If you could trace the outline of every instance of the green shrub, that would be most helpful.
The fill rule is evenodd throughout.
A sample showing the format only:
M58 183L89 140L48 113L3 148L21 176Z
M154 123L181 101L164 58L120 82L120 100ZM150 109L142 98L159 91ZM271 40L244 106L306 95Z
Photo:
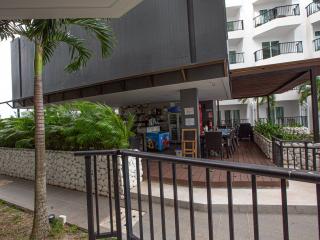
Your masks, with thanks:
M129 145L129 137L133 136L132 128L134 121L133 116L129 115L126 121L114 112L113 109L106 105L83 101L50 106L45 109L46 141L46 148L53 150L77 150L98 149L127 148ZM24 113L21 118L11 118L0 120L0 147L34 148L34 116L32 111Z
M265 123L261 122L257 122L254 128L256 132L260 133L262 135L271 140L273 136L281 139L284 140L310 140L311 138L311 136L307 134L290 133L283 128L282 126L274 124L270 122Z

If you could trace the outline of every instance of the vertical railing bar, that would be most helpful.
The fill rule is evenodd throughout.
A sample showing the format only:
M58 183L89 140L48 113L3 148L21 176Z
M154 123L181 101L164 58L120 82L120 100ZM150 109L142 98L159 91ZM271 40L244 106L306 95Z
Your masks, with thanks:
M128 160L128 156L122 156L122 163L123 177L125 201L125 213L126 223L127 239L131 239L132 235L133 235L132 226L132 222L131 203L130 184L129 167Z
M142 211L142 206L141 191L140 174L140 161L138 157L136 157L136 166L137 180L137 184L138 202L139 220L139 226L140 240L142 240L144 239L143 234L143 228Z
M299 149L300 149L300 169L303 169L302 156L301 145Z
M193 188L192 171L192 166L190 165L188 165L188 178L189 196L190 220L191 238L193 240L195 240L195 229L194 212L194 207L193 192Z
M254 234L254 238L255 240L259 240L259 228L258 213L258 209L257 192L257 188L256 175L252 175L251 177L252 185L252 194L253 212L253 216Z
M289 236L288 221L288 217L287 202L287 198L286 183L286 179L281 179L281 189L282 207L282 211L283 229L283 239L285 240L289 240Z
M94 159L94 185L95 191L94 189L95 198L95 202L96 218L96 222L97 234L100 235L100 223L99 206L99 196L98 187L97 170L97 165L96 160L97 162L96 156L95 154Z
M154 232L153 215L152 197L151 176L150 169L150 164L148 159L146 160L147 168L147 174L148 188L148 192L149 210L149 214L150 232L150 239L153 240L154 238Z
M206 177L207 195L207 199L208 221L209 239L209 240L213 240L213 227L212 210L212 206L211 189L211 184L210 169L208 168L206 168Z
M228 205L229 223L229 228L230 240L234 240L234 224L233 207L233 202L232 189L232 185L231 174L229 170L227 173L227 181L228 199Z
M110 223L110 229L112 233L114 232L113 221L113 211L112 200L112 196L111 179L111 173L110 162L111 160L109 154L107 157L107 164L108 180L108 191L109 207Z
M87 197L86 195L87 201L87 213L88 233L88 239L91 240L95 240L94 221L93 204L92 193L93 195L92 189L92 185L91 166L91 157L89 156L85 156L85 163L86 183L86 189Z
M316 156L316 149L314 148L312 149L313 155L313 170L316 171L317 171Z
M172 163L172 178L173 186L174 202L174 206L175 224L175 228L176 240L180 240L179 222L179 212L178 199L177 186L176 169L176 164L174 163Z
M112 156L113 160L112 165L113 172L113 176L114 194L115 207L116 225L117 235L117 239L120 240L122 239L122 235L121 216L120 202L119 183L118 164L118 158L117 154Z
M308 170L309 170L309 160L308 157L309 159L308 152L308 144L309 143L305 142L305 169Z
M320 184L317 184L316 187L317 201L318 221L318 239L320 240Z
M162 239L165 240L166 240L166 229L165 214L164 197L163 180L163 176L162 161L159 161L158 164L159 177L160 191L160 199L161 217L162 235Z

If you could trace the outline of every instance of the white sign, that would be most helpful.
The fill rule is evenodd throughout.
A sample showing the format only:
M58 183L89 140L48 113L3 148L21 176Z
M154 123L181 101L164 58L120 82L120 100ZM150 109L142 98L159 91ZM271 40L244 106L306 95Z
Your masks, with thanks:
M193 118L186 118L185 121L185 125L188 126L194 126L195 124L195 119Z
M194 115L194 108L192 107L188 108L184 108L184 114L187 115Z

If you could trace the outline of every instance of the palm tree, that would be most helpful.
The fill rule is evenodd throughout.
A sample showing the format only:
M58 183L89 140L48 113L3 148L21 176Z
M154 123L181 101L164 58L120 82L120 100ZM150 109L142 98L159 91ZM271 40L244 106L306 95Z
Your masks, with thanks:
M81 27L87 31L94 34L101 44L102 57L106 57L110 54L114 41L112 30L107 24L105 20L99 19L48 19L42 20L34 19L32 20L18 20L14 21L0 20L0 40L12 38L16 35L22 36L35 43L34 66L34 107L35 129L35 200L33 226L31 235L31 239L45 239L49 231L49 227L47 210L46 187L46 170L45 147L45 131L42 81L43 67L49 61L58 45L63 43L69 46L71 58L69 63L64 70L71 72L76 71L86 65L91 55L91 50L87 49L84 40L72 35L69 27L76 26Z
M307 101L307 99L310 95L311 97L311 87L310 82L307 82L306 84L300 85L298 91L300 96L299 99L300 103L308 102ZM318 77L317 76L316 82L318 94L318 105L320 109L320 78Z
M256 113L257 120L258 122L260 117L259 114L259 105L260 107L259 101L259 97L255 97L254 99L256 102ZM249 103L248 102L250 98L243 98L239 101L243 104Z
M271 116L274 116L274 112L276 104L276 99L275 94L272 94L272 95L261 97L260 100L259 104L261 105L265 103L268 103L268 97L269 99L270 107L269 105L270 110L270 116L272 121L275 119ZM268 121L270 120L268 114L269 116L269 113L267 112L267 114ZM268 111L268 105L267 107L267 110L265 110Z

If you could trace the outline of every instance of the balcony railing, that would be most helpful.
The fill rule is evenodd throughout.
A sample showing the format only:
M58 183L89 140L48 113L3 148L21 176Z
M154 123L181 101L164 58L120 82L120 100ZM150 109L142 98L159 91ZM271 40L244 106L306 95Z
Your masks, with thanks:
M295 16L300 15L300 9L299 4L295 4L293 5L289 5L276 7L267 11L264 13L254 18L254 26L257 27L262 25L275 19L280 18L291 16Z
M314 49L315 51L319 51L320 49L320 38L315 39L313 41Z
M302 41L296 41L294 42L287 42L275 44L269 47L264 48L259 50L254 53L255 61L257 61L270 58L276 56L283 54L296 53L302 53L303 51L303 46Z
M239 20L237 21L233 21L227 22L227 31L230 32L240 30L244 30L244 27L243 20Z
M306 116L297 116L293 117L279 117L274 120L274 123L282 126L291 127L301 126L308 127L308 117ZM264 123L268 122L268 119L266 118L259 118L259 122L263 122Z
M249 123L249 120L247 119L231 119L229 120L220 120L220 121L219 125L222 126L233 127L238 126L242 123Z
M229 63L231 64L244 63L244 53L231 53L233 54L229 54Z
M89 240L114 237L118 239L155 239L167 239L169 228L174 230L174 239L183 239L181 229L190 229L190 239L196 239L196 234L199 223L195 214L194 193L193 187L197 179L193 179L193 172L195 168L204 170L206 182L206 193L207 224L201 223L201 228L207 228L207 235L202 238L213 240L214 232L213 222L214 218L212 195L212 178L216 170L223 171L226 179L228 228L229 239L234 240L236 236L235 231L233 192L233 173L249 174L252 185L252 203L248 202L252 212L252 219L253 239L259 239L260 229L266 227L259 222L259 211L260 207L258 201L257 180L263 176L273 178L280 182L282 218L282 231L277 232L279 238L289 239L290 228L288 218L287 185L287 181L291 180L313 184L317 189L316 193L318 206L320 202L320 172L310 172L276 167L217 160L180 157L167 155L126 150L113 150L111 151L93 151L77 152L75 156L84 156L86 179L88 229L88 236ZM189 217L180 222L179 195L180 191L177 179L177 166L184 166L187 170L188 185L186 189L189 197ZM174 216L173 225L169 226L166 217L168 213L165 209L165 198L168 193L164 188L164 164L166 164L166 172L170 169L172 176L173 208ZM151 164L157 167L159 184L160 201L153 197L152 192L157 185L152 184L151 173ZM141 166L140 158L146 165L146 179L148 194L145 200L141 192L140 176ZM105 208L106 201L99 197L99 187L102 183L109 193L107 199L110 208ZM107 168L104 175L99 175L97 169L97 160L107 162ZM131 181L134 177L137 181L137 187L134 193L138 195L136 200L131 199ZM132 212L133 207L137 209L137 230L133 231ZM103 214L108 216L106 230L100 228L100 218ZM158 213L152 210L157 202L160 206ZM136 166L129 164L128 158L136 160ZM319 224L315 230L315 234L319 235ZM124 213L125 226L122 222L122 213ZM123 191L120 191L120 186L123 186ZM132 169L136 172L134 176ZM317 210L318 218L320 212ZM303 230L310 231L308 228Z
M319 11L320 11L320 1L315 1L311 3L306 7L307 15L308 17L313 14Z

